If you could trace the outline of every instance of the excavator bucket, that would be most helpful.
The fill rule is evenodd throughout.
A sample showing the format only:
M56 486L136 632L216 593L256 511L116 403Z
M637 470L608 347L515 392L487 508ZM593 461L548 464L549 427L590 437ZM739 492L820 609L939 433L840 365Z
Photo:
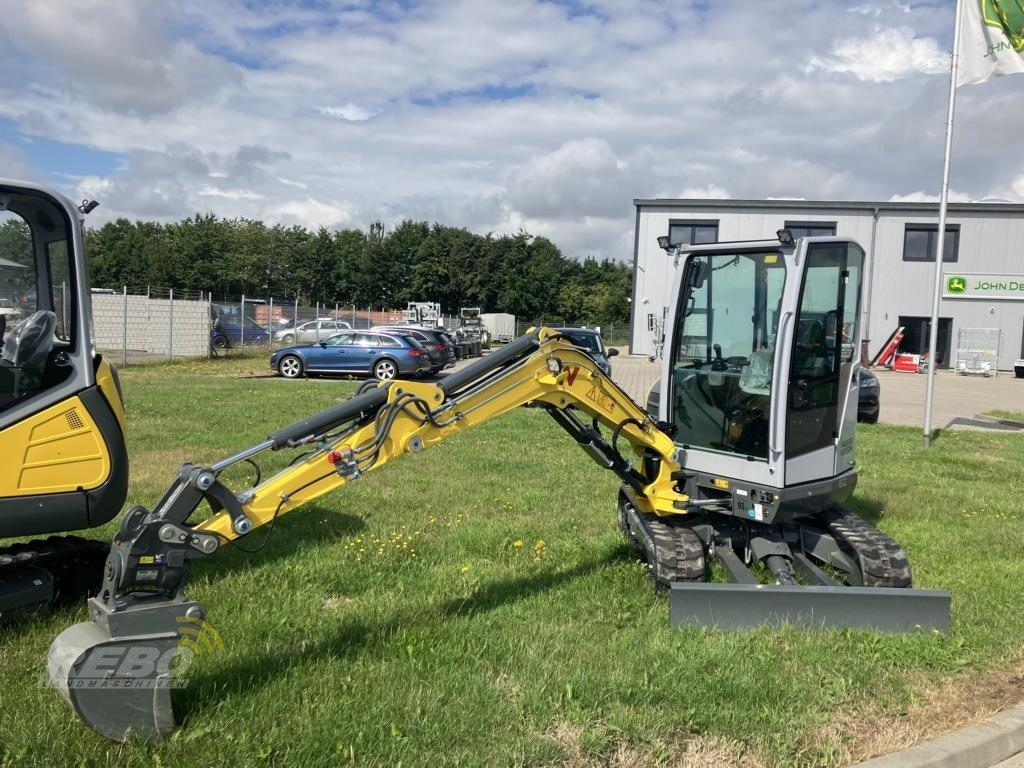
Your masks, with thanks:
M113 638L106 629L95 622L89 621L73 625L61 633L52 644L48 656L48 669L51 683L61 693L84 723L103 736L116 741L125 741L130 735L156 740L168 737L176 728L171 701L171 690L173 686L172 663L179 650L179 635L166 633Z

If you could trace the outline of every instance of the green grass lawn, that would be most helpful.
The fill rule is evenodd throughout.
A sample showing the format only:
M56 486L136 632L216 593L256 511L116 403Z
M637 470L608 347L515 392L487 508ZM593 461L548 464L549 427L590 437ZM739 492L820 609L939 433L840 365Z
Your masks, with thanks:
M1013 694L983 682L1019 674L1024 622L1019 589L1024 580L1022 435L944 431L929 450L922 449L919 429L867 425L860 430L860 484L851 505L907 547L917 585L953 591L951 635L882 636L868 632L757 631L740 633L668 628L666 597L656 595L614 527L616 480L585 457L543 412L520 410L423 454L408 456L280 520L263 552L251 556L230 548L195 567L189 594L204 602L226 648L197 656L186 688L174 694L181 730L165 744L112 744L85 728L42 679L48 645L62 628L86 617L82 606L0 632L0 765L551 765L648 764L834 766L861 756L871 732L929 706L942 709L951 723L979 697L994 708ZM266 372L261 358L128 368L121 373L128 407L133 503L153 505L181 461L210 462L263 439L268 432L354 393L357 381L244 378L245 371Z
M1024 423L1024 412L1007 411L999 410L986 412L986 415L1001 419L1023 423Z

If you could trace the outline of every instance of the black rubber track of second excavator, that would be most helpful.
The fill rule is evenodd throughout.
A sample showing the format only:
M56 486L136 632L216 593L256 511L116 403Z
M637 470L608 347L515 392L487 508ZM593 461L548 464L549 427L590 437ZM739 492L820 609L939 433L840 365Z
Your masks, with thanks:
M912 576L909 561L904 549L884 533L857 516L838 506L832 506L813 517L816 522L823 525L833 536L845 543L856 553L862 571L864 586L908 588L912 586Z
M653 539L657 555L657 562L650 564L655 581L660 585L667 587L674 581L701 581L705 579L706 565L703 545L697 534L689 528L681 525L674 525L653 515L644 515L644 521Z
M54 578L55 593L53 602L60 603L73 602L97 592L102 580L103 568L110 544L73 535L51 537L13 544L0 549L0 580L8 569L12 571L24 566L35 566L48 570Z

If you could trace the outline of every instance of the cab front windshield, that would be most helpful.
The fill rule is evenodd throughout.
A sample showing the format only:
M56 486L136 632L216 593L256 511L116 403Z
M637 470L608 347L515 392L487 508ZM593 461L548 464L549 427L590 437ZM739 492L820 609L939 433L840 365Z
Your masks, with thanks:
M679 441L689 447L725 452L762 460L767 460L770 411L776 338L786 271L781 252L691 254L684 274L680 305L677 309L675 344L671 357L673 411Z

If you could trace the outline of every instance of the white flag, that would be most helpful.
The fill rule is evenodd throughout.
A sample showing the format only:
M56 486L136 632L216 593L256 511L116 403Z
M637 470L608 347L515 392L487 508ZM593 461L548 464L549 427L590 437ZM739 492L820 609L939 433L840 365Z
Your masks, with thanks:
M957 86L981 83L995 76L1024 72L1024 0L960 0L962 13Z

